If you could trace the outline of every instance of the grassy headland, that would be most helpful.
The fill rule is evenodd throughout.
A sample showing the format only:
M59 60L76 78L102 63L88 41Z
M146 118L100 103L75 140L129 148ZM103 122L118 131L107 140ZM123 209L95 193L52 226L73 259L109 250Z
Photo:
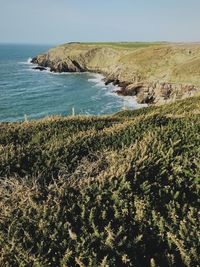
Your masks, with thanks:
M84 72L82 71L98 72L105 75L107 83L112 82L119 85L122 88L121 93L127 95L136 95L139 103L157 104L171 102L177 99L185 98L194 95L200 91L200 44L196 43L189 44L185 43L175 44L177 43L143 43L139 42L135 43L126 43L74 43L64 44L49 50L46 55L40 55L33 59L33 63L36 63L44 67L50 67L51 70L57 72Z
M77 116L73 117L52 117L37 121L20 123L0 123L0 266L92 266L139 266L199 266L199 228L198 214L199 210L200 142L200 97L193 97L169 105L147 108L134 111L124 111L113 115L98 117Z
M83 45L102 46L107 46L117 48L138 48L154 46L165 44L168 44L165 42L85 42L79 43Z

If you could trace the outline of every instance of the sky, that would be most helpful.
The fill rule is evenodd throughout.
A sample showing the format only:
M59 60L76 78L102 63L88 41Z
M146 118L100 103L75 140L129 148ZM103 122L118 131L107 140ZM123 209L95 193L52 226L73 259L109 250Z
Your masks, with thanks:
M200 41L200 0L0 0L0 43L27 43L50 44L57 44L74 41L88 42L141 41L150 41L195 42Z

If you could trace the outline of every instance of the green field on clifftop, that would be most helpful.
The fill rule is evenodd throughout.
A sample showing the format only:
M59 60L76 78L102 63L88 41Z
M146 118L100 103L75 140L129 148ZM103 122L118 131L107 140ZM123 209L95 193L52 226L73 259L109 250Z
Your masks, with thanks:
M0 123L0 266L56 266L100 266L143 266L199 266L199 228L198 214L199 210L200 144L200 97L193 97L170 105L151 107L134 111L123 111L112 115L99 117L94 116L52 117L36 121L19 123Z
M177 85L177 88L172 90L170 98L176 97L179 94L184 94L185 90L180 91L179 89L184 85L195 85L199 92L200 82L200 43L179 43L155 42L151 43L145 42L138 42L132 43L126 42L116 43L112 42L108 43L79 43L69 43L58 46L49 50L46 55L39 55L36 63L42 66L46 66L53 67L53 71L59 72L68 71L86 71L102 73L109 77L117 79L128 84L136 85L139 83L145 84L158 83L168 83L172 85Z
M154 46L163 45L168 43L166 42L98 42L87 42L85 43L81 43L79 44L87 45L91 45L98 46L98 45L102 47L103 46L110 46L116 48L116 47L123 48L138 48Z

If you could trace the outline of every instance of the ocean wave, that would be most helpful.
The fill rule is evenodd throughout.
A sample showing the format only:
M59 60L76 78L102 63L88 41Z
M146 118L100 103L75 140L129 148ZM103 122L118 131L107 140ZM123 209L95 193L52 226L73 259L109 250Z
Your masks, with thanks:
M129 96L124 96L118 95L116 91L120 89L121 88L117 85L114 85L111 83L107 85L106 86L104 81L105 77L103 75L99 74L92 74L93 77L88 79L89 82L95 83L95 86L101 87L101 90L104 91L104 95L109 96L111 96L117 98L120 103L121 101L121 106L124 108L134 109L147 106L148 105L142 104L138 104L136 98L137 97ZM102 109L103 112L111 108L110 104L106 104L108 105ZM98 98L96 95L96 99L98 99Z
M32 64L32 61L31 63L32 59L30 56L27 60L27 64Z
M82 75L86 73L84 72L85 73L73 72L58 72L50 71L52 70L48 67L44 67L47 69L40 71L42 70L36 69L34 68L30 66L31 67L27 70L31 71L43 73L46 73L59 76L62 75ZM40 65L34 64L31 63L32 66L34 65L36 67Z
M49 72L54 75L69 75L74 73L66 72L60 72L60 73L48 70L47 72Z
M112 90L109 90L105 91L105 95L114 97L118 99L120 101L123 108L135 109L138 108L145 107L148 105L144 104L140 104L137 102L137 98L134 96L126 96L118 95L116 91L116 88L117 86L112 85ZM119 90L119 87L118 88Z
M37 72L43 73L41 72L46 73L51 73L50 68L45 68L47 69L40 71L42 70L37 69L30 67L32 68L27 69L30 71Z
M53 75L80 75L87 74L89 75L88 82L93 83L95 87L101 88L99 89L103 91L104 91L104 95L111 96L117 98L118 100L124 108L136 109L137 108L143 107L146 105L142 104L138 104L136 98L137 97L129 96L124 96L118 95L116 91L120 89L119 85L114 85L111 83L107 85L105 85L105 76L101 74L97 73L93 73L87 72L82 73L74 72L76 73L67 72L63 72L59 73L55 72L52 72L49 67L45 68L47 69L42 71L33 68L33 66L39 66L36 64L31 63L32 58L28 58L26 62L19 62L19 64L24 64L29 66L30 67L26 69L29 71L44 73L47 73ZM97 101L101 99L101 97L97 94L97 95L92 97L91 101ZM108 107L103 107L106 109L110 109L111 107L106 106Z
M101 96L98 94L91 97L92 102L93 101L96 101L101 100Z
M113 94L111 95L115 94L116 96L116 91L120 89L121 88L117 85L114 85L111 83L107 85L105 83L105 76L104 76L101 74L92 74L90 72L90 75L92 75L92 78L89 78L88 81L92 83L95 83L95 86L100 87L101 87L101 90L104 90L108 92L108 94Z
M91 74L92 78L89 78L88 81L95 84L95 86L101 87L105 87L104 76L100 74Z
M33 65L33 63L31 63L32 59L30 56L26 61L18 62L18 64L29 65Z

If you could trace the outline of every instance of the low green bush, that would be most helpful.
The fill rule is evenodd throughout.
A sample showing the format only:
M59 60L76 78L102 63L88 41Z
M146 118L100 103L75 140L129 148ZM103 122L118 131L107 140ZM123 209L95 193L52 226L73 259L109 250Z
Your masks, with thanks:
M200 98L193 98L160 107L152 107L134 111L124 111L113 115L101 117L58 117L23 123L0 123L0 266L82 266L105 266L181 266L196 267L199 263L199 241L200 229L199 220L200 134Z

